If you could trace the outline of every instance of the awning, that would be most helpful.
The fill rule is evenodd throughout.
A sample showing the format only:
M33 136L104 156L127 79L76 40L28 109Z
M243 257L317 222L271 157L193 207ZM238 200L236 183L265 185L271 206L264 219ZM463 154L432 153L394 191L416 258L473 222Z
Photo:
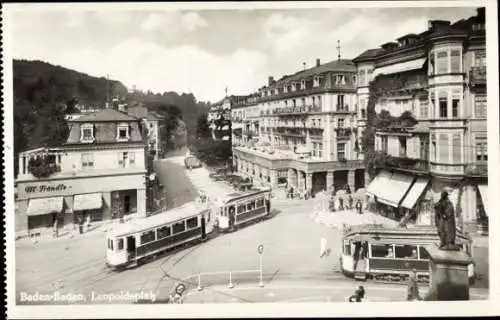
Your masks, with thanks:
M423 178L417 178L417 179L404 199L401 205L403 207L408 209L412 209L417 201L424 191L428 184L429 183L429 179Z
M102 194L100 193L92 193L90 194L86 194L76 195L74 196L73 211L91 210L96 209L100 209L102 206Z
M375 69L373 73L373 77L374 79L377 75L384 74L391 74L403 72L408 71L415 70L423 68L426 58L422 58L414 60L413 60L401 63L399 63Z
M485 214L488 215L488 189L487 185L478 185L478 188L483 202Z
M239 123L232 123L232 128L233 132L235 130L242 130L243 128L243 124Z
M49 198L45 198L33 199L29 200L27 211L27 215L30 216L41 215L61 212L63 208L63 197L51 197Z
M378 195L385 187L389 182L392 174L389 172L385 171L381 171L370 183L368 187L366 189L366 193L373 196L378 196Z
M380 202L393 207L398 207L400 202L410 187L413 181L414 177L397 173L393 173L389 181L377 196L377 200Z

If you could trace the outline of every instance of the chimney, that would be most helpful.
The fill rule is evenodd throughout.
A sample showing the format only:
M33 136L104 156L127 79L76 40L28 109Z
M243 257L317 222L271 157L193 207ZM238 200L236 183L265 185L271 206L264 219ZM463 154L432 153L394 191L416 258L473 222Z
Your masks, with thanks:
M273 84L274 83L274 79L273 76L269 76L268 79L268 84L269 86Z
M318 57L316 60L316 67L319 67L320 65L320 60Z
M477 9L477 17L480 21L484 23L485 19L485 8L483 7Z

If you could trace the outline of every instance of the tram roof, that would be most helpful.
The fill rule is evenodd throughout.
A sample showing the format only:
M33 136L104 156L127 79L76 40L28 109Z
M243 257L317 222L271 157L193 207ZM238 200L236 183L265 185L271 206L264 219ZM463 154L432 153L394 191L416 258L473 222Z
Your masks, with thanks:
M359 225L348 226L344 231L344 239L354 239L360 241L364 241L371 240L377 242L399 242L403 243L406 242L410 243L419 242L435 242L435 240L439 240L437 229L433 226L418 225L405 227L389 227L379 224L363 224ZM467 235L457 231L457 241L462 242L470 241L470 237Z
M253 188L247 191L241 192L228 193L221 196L217 198L218 203L219 202L226 203L237 200L241 198L247 197L252 195L256 195L260 193L264 193L269 191L269 189L259 189Z
M160 225L170 223L191 217L200 214L201 212L210 209L205 205L199 204L195 202L189 202L183 205L157 214L152 216L120 224L109 231L109 234L113 236L122 236L148 230L156 227Z

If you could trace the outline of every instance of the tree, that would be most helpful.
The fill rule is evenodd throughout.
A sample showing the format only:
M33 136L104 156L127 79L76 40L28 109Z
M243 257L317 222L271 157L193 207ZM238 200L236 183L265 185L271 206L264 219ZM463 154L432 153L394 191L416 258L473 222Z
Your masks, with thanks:
M211 137L211 133L210 128L208 122L208 117L206 113L202 113L199 117L197 123L196 137L199 138L207 138Z

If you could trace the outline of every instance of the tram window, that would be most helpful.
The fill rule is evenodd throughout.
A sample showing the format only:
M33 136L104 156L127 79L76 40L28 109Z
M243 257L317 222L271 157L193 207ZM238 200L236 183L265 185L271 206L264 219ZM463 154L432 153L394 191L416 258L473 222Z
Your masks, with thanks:
M242 213L245 212L245 205L238 205L237 207L237 211L238 213Z
M418 259L417 251L417 247L416 246L406 245L397 245L395 248L395 252L396 258L411 259Z
M373 244L371 247L371 256L375 258L389 258L394 257L394 253L392 251L394 246L390 245L378 244Z
M420 259L424 259L426 260L430 259L430 256L427 251L424 247L419 247Z
M114 250L113 245L113 241L114 240L110 239L110 249L113 250Z
M250 201L247 205L247 210L250 211L255 209L255 201L254 200Z
M189 229L191 229L197 227L198 223L198 218L196 217L192 217L194 218L191 218L186 221L187 227Z
M122 239L118 239L117 248L117 250L123 250L124 246L124 240Z
M179 222L173 225L173 233L175 234L180 233L184 231L185 231L185 226L184 221L180 222Z
M165 238L171 235L171 233L170 226L164 226L162 227L157 229L157 238L160 239Z
M257 208L263 207L264 205L264 199L260 198L256 201L256 204Z
M349 241L350 240L344 240L343 245L344 243L344 247L343 250L345 255L351 255L351 245Z
M142 233L140 239L141 244L144 244L155 241L155 232L153 231L149 231Z

